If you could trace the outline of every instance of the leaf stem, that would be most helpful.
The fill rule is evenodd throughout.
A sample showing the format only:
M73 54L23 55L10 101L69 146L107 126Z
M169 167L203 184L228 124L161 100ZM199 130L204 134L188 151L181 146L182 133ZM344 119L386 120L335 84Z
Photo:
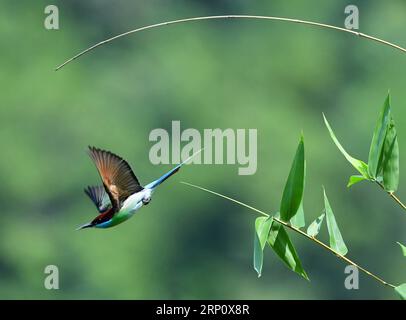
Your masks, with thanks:
M281 220L273 216L273 220L277 222L303 236L317 244L338 257L340 259L355 267L366 274L382 284L391 288L395 288L396 286L392 284L385 281L381 278L364 268L360 266L356 263L348 258L342 255L323 242L314 237L311 236L287 222ZM185 182L181 182L181 183L201 190L210 193L228 200L238 204L263 215L269 217L270 215L260 210L255 208L235 199L205 188L189 183Z
M311 240L319 245L328 251L329 251L335 255L339 258L354 266L363 272L376 280L384 285L394 288L396 286L385 281L381 278L372 273L366 269L360 266L356 263L348 258L342 255L330 247L326 244L316 238L309 235L303 231L293 226L292 225L277 218L273 217L274 220L292 230Z
M393 200L394 198L394 201L398 203L400 207L401 206L405 211L406 209L405 203L404 205L403 202L392 192L386 191L383 185L383 184L376 180L373 180L392 198Z
M248 15L219 15L215 16L205 16L188 18L163 22L142 27L131 30L117 35L102 41L82 51L55 68L55 72L74 60L98 47L125 36L138 32L169 25L190 22L194 21L226 19L258 19L279 21L314 26L326 29L332 29L337 31L349 33L362 38L377 42L384 45L389 46L406 53L406 49L400 46L382 39L359 32L331 25L316 22L297 19L270 16Z
M240 205L256 212L264 216L269 217L270 215L260 210L246 204L235 199L228 197L224 195L205 188L187 182L181 181L180 183L199 189L206 192L211 193L218 196Z

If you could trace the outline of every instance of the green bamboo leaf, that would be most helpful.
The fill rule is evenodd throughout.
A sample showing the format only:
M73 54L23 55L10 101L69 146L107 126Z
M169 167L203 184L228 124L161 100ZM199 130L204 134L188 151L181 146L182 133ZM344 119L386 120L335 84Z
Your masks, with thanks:
M296 214L292 217L290 221L291 225L292 225L300 229L306 225L305 220L303 204L303 200L300 205Z
M368 165L364 162L350 156L342 146L336 137L326 118L324 114L323 115L324 120L327 128L333 141L337 147L351 165L366 179L370 180L370 177L368 173Z
M405 246L399 242L397 242L401 248L403 254L406 258L406 246Z
M262 273L263 259L263 251L261 247L257 232L255 232L254 237L254 245L253 262L253 266L258 275L258 277L260 277Z
M397 190L399 182L399 149L397 135L395 125L393 119L390 121L385 139L383 150L382 172L382 176L383 185L386 191L390 192L394 192Z
M402 284L396 287L395 290L398 294L402 300L406 300L406 283Z
M254 250L253 259L253 264L259 278L261 276L263 263L263 252L270 230L272 222L272 218L262 217L258 217L255 222Z
M390 120L390 95L388 94L383 107L379 115L375 128L373 136L370 147L368 163L368 172L371 177L377 178L379 171L379 164L382 157L383 150L385 138Z
M307 280L309 280L307 275L302 266L301 262L297 253L286 231L283 226L275 221L273 221L269 235L268 239L268 243L279 257L285 264L288 268L297 273L303 277Z
M349 181L347 185L347 187L350 187L355 184L364 180L365 180L367 179L363 176L359 175L352 175L351 177L350 175Z
M305 160L304 166L304 170L303 187L303 191L302 200L299 206L297 213L292 217L290 221L291 225L292 225L300 229L306 225L305 220L304 207L303 203L304 199L305 183L306 179L306 162Z
M324 188L323 186L325 209L327 224L331 248L332 248L339 253L344 256L348 251L348 250L345 244L340 231L337 224L335 217L332 210Z
M325 216L324 212L322 215L321 215L310 224L307 230L307 234L312 237L316 237L320 231L321 226Z
M305 170L305 166L304 145L303 136L302 136L298 146L284 190L281 203L280 210L281 219L286 222L290 220L297 212L299 208L302 201L303 196L304 182Z

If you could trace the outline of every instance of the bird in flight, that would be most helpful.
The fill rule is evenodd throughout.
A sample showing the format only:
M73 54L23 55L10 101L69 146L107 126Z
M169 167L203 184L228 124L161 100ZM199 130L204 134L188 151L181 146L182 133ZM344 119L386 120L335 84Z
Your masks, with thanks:
M141 186L137 178L128 163L122 158L111 152L93 147L89 147L88 153L95 164L101 178L103 185L95 186L89 186L84 190L97 208L99 215L90 222L80 226L77 230L94 227L99 228L107 228L115 226L129 219L138 210L144 205L146 205L151 201L151 197L156 188L162 183L178 171L187 162L202 150L200 150L187 159L159 178L144 187Z

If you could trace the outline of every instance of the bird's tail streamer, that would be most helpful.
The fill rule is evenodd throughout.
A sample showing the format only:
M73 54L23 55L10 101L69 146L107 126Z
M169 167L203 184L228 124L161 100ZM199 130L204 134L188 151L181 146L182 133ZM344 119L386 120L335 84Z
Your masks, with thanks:
M179 171L179 170L182 166L188 162L203 150L205 148L203 148L193 154L181 163L162 176L158 179L154 181L146 186L144 187L147 189L153 189L155 188L166 180L174 174Z

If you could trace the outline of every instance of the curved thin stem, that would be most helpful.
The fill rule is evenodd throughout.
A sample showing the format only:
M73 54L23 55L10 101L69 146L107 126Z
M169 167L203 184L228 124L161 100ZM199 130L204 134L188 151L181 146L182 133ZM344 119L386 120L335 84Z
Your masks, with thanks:
M275 217L272 217L274 221L275 221L303 236L312 241L331 253L332 253L342 260L355 267L366 274L382 284L391 288L395 288L396 286L392 284L385 281L381 278L364 268L360 266L356 263L348 258L342 255L323 242L309 235L303 231L290 224ZM216 192L193 184L185 182L181 182L181 183L201 190L210 193L228 200L255 211L265 216L269 216L270 215L260 210L246 204L235 199L226 196Z
M115 40L137 32L169 25L190 22L194 21L226 19L256 19L280 21L300 24L314 26L327 29L332 29L337 31L349 33L359 37L367 39L384 45L389 46L406 53L406 48L400 46L382 39L359 32L335 26L316 22L297 19L270 16L248 15L219 15L215 16L209 16L195 17L182 19L163 22L142 27L131 30L117 35L102 41L82 51L55 68L56 71L85 54L103 45Z
M393 199L394 199L395 202L405 210L406 210L406 206L405 205L393 192L386 191L382 183L379 182L375 180L375 181L389 196Z
M181 181L180 183L193 187L218 196L230 201L231 201L247 208L258 213L267 217L270 215L260 210L246 204L235 199L231 198L219 193L204 188L187 182Z
M366 274L378 281L384 285L394 288L396 286L385 281L381 278L372 273L366 269L360 266L353 261L346 257L342 255L321 241L316 238L309 235L303 231L295 227L290 224L279 219L275 217L273 217L274 220L283 225L298 233L307 238L313 241L325 249L336 255L339 258L354 266Z

